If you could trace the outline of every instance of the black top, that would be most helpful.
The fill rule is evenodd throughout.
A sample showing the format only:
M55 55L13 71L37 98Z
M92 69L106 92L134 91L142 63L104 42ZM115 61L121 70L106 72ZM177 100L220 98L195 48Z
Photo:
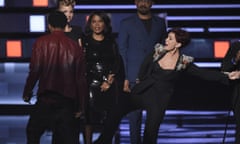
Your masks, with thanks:
M189 74L200 78L206 80L219 82L223 84L228 84L229 82L228 77L224 74L218 71L211 70L207 70L202 68L200 68L190 61L186 63L185 59L189 57L190 56L183 55L179 56L178 62L177 63L175 69L171 70L166 69L162 69L157 62L153 62L153 59L152 54L147 57L141 67L139 74L140 83L135 86L136 92L134 93L142 93L143 89L147 89L146 92L150 90L151 91L155 91L154 93L158 95L159 94L169 96L173 94L174 87L177 81L180 77L182 73L187 73ZM152 87L149 90L148 87Z
M72 28L73 29L69 32L65 32L66 35L70 38L78 42L78 40L82 37L83 33L82 32L82 28L79 26L71 26Z
M104 111L108 111L117 103L120 89L122 91L123 81L120 77L120 73L124 71L123 66L122 68L121 58L119 54L116 42L113 38L105 38L101 41L94 40L91 36L82 37L82 42L85 53L86 60L87 64L87 75L89 95L88 100L89 98L87 111L86 113L87 123L97 123L102 122L105 116L99 113ZM107 79L103 77L107 78L109 74L115 74L113 83L111 84L109 89L105 92L101 91L100 87L103 81Z
M146 20L141 19L145 27L147 32L150 33L151 31L152 23L152 19L151 18Z
M90 36L85 36L87 37L83 38L83 46L85 50L86 59L87 63L87 69L88 79L96 78L97 79L101 81L103 80L102 77L103 76L108 76L108 74L117 74L119 70L119 65L120 61L119 56L120 56L118 50L117 45L114 39L112 38L105 38L105 39L101 41L97 41L95 40Z

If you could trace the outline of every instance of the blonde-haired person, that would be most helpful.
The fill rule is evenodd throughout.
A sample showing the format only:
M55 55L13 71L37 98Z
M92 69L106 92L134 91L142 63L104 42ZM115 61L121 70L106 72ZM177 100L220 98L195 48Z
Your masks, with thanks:
M81 26L73 25L72 26L71 22L74 16L74 7L76 3L76 1L74 0L58 0L57 6L57 10L63 12L67 18L67 21L68 23L65 28L65 34L72 39L76 41L81 45L81 39L82 35L83 35Z

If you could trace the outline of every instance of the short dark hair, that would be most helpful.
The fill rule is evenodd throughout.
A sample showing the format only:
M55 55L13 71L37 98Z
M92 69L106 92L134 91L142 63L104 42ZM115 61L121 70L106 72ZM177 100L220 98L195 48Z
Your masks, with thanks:
M51 12L48 16L48 25L49 23L52 27L64 29L67 23L67 19L64 13L59 11L55 11Z
M183 29L178 27L176 27L171 29L167 32L169 33L171 32L175 34L176 41L182 44L181 48L182 47L184 47L189 44L191 40L190 33Z

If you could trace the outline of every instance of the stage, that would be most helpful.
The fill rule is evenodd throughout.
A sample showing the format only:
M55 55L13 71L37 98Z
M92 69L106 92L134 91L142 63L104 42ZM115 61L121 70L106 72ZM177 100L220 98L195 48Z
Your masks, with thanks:
M218 111L182 110L168 110L159 131L158 143L161 144L223 144L224 136L225 134L225 144L233 144L234 140L234 130L235 126L233 117L233 113L228 111ZM25 129L27 121L29 117L28 115L0 115L0 144L26 144L26 140ZM120 140L120 144L130 144L129 130L128 121L126 117L122 119L119 130L119 139L116 138L116 141ZM41 144L51 144L51 132L47 131L42 137ZM142 135L143 133L145 116L145 112L143 112ZM99 136L99 132L95 132L93 139L95 139ZM81 144L83 144L82 134L80 134L80 140ZM225 132L226 127L226 134Z

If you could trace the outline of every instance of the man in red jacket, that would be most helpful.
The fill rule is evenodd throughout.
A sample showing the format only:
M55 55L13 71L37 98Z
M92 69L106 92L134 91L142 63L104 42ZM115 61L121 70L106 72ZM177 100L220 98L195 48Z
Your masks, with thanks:
M86 95L85 63L83 51L76 42L67 37L64 33L64 28L67 23L67 19L62 12L51 12L48 17L48 27L51 33L43 36L37 39L33 47L29 74L27 78L23 94L23 99L25 102L29 102L31 98L33 89L38 80L37 101L31 114L26 128L27 134L27 144L39 144L41 136L45 130L50 129L53 133L53 144L78 144L79 142L77 135L76 137L75 126L75 120L76 116L80 116L84 109L84 99Z

